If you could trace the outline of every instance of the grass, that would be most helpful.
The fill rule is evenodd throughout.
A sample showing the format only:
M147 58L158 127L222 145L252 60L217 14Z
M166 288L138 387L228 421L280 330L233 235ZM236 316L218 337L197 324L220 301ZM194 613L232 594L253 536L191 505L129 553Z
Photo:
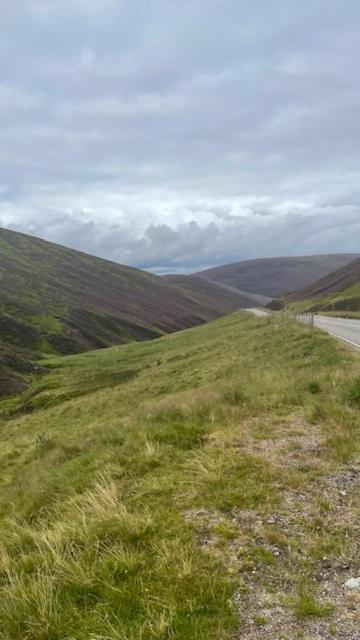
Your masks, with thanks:
M310 299L293 302L287 305L287 309L295 313L315 312L331 316L360 319L360 284L358 283L340 292L336 292Z
M48 357L48 372L21 396L0 405L2 413L0 459L0 640L144 640L174 638L181 640L228 640L245 625L248 615L260 630L269 616L245 598L250 583L264 589L276 583L288 592L291 583L295 590L287 605L291 616L305 618L318 615L328 606L315 591L309 601L301 591L304 580L313 581L321 553L351 555L354 544L350 530L337 524L338 505L320 488L320 478L338 474L342 464L352 464L358 453L358 384L360 369L357 356L322 333L272 319L265 321L240 312L203 326L146 343L131 344L65 358ZM284 532L281 518L290 518L288 499L300 489L307 495L309 512L303 520L296 510L294 530ZM312 438L315 428L322 440L318 458L302 453L301 444ZM240 612L235 602L238 593L244 593ZM280 520L268 521L269 513L279 514Z
M182 329L198 325L239 308L244 301L235 293L222 290L213 283L194 282L192 292L165 279L146 272L117 264L33 237L5 229L0 229L0 281L1 285L0 318L0 397L9 396L25 386L35 369L32 363L44 356L73 354L135 341L149 340Z
M328 616L332 611L332 607L329 605L324 605L319 602L309 590L300 590L296 604L296 615L299 619L316 618L322 618Z

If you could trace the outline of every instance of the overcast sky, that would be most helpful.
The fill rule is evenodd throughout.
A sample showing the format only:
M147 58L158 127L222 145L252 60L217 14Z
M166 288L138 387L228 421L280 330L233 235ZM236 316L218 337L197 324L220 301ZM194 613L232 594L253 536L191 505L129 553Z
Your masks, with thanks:
M252 257L337 252L360 252L360 1L354 0L98 0L1 0L0 43L0 224L124 263L161 273L195 271L205 267Z

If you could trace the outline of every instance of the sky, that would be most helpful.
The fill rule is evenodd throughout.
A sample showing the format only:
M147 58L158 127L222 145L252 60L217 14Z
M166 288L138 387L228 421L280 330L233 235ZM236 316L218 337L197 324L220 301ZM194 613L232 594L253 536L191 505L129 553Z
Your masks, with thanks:
M158 273L193 272L212 266L255 257L360 251L360 3L356 0L180 0L1 0L0 43L0 226L28 233L112 260Z

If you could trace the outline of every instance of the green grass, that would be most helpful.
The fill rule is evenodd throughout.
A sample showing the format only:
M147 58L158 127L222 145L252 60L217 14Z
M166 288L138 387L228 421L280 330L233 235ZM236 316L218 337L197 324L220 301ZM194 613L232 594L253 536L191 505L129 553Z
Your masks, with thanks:
M44 332L50 334L63 334L63 327L59 320L55 317L51 315L40 315L32 317L28 318L24 318L32 324L40 328Z
M304 561L303 548L316 559L319 552L319 531L305 520L306 539L286 539L271 524L255 534L250 525L239 525L240 514L254 514L260 520L275 511L286 514L285 494L299 488L312 494L320 473L332 473L340 463L354 459L358 445L358 384L360 369L356 356L321 332L238 313L204 326L149 342L127 345L76 356L48 358L49 372L21 396L0 405L2 412L0 459L0 640L108 640L165 640L224 640L232 638L248 611L236 608L232 596L244 587L244 576L281 575L285 585L288 570L298 590L305 579L311 580L316 567ZM270 446L260 448L265 441L279 447L284 422L290 436L296 416L302 416L304 430L313 428L307 419L310 415L324 438L321 453L323 468L285 467L276 453L269 455ZM295 617L312 615L310 604L299 600L289 605ZM337 532L337 548L344 549L351 541L347 530ZM270 546L276 543L290 557L275 556ZM332 552L325 530L320 543ZM263 625L266 620L258 610L254 624ZM234 544L241 542L234 561ZM329 525L329 539L334 535Z
M340 292L337 292L311 299L302 300L291 303L287 305L287 309L295 313L300 313L313 312L358 319L360 316L360 282Z
M316 618L321 618L329 616L332 611L332 607L329 605L324 605L320 603L309 590L300 590L296 604L296 615L299 619Z

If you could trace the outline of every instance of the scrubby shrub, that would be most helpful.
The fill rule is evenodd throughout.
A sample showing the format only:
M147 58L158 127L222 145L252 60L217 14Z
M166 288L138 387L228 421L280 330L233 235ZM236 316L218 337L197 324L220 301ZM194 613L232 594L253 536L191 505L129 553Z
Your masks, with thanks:
M316 381L310 381L307 385L307 391L313 395L315 395L321 392L321 388L319 383Z
M274 311L279 311L284 309L285 307L285 302L281 299L273 299L267 304L267 308Z

